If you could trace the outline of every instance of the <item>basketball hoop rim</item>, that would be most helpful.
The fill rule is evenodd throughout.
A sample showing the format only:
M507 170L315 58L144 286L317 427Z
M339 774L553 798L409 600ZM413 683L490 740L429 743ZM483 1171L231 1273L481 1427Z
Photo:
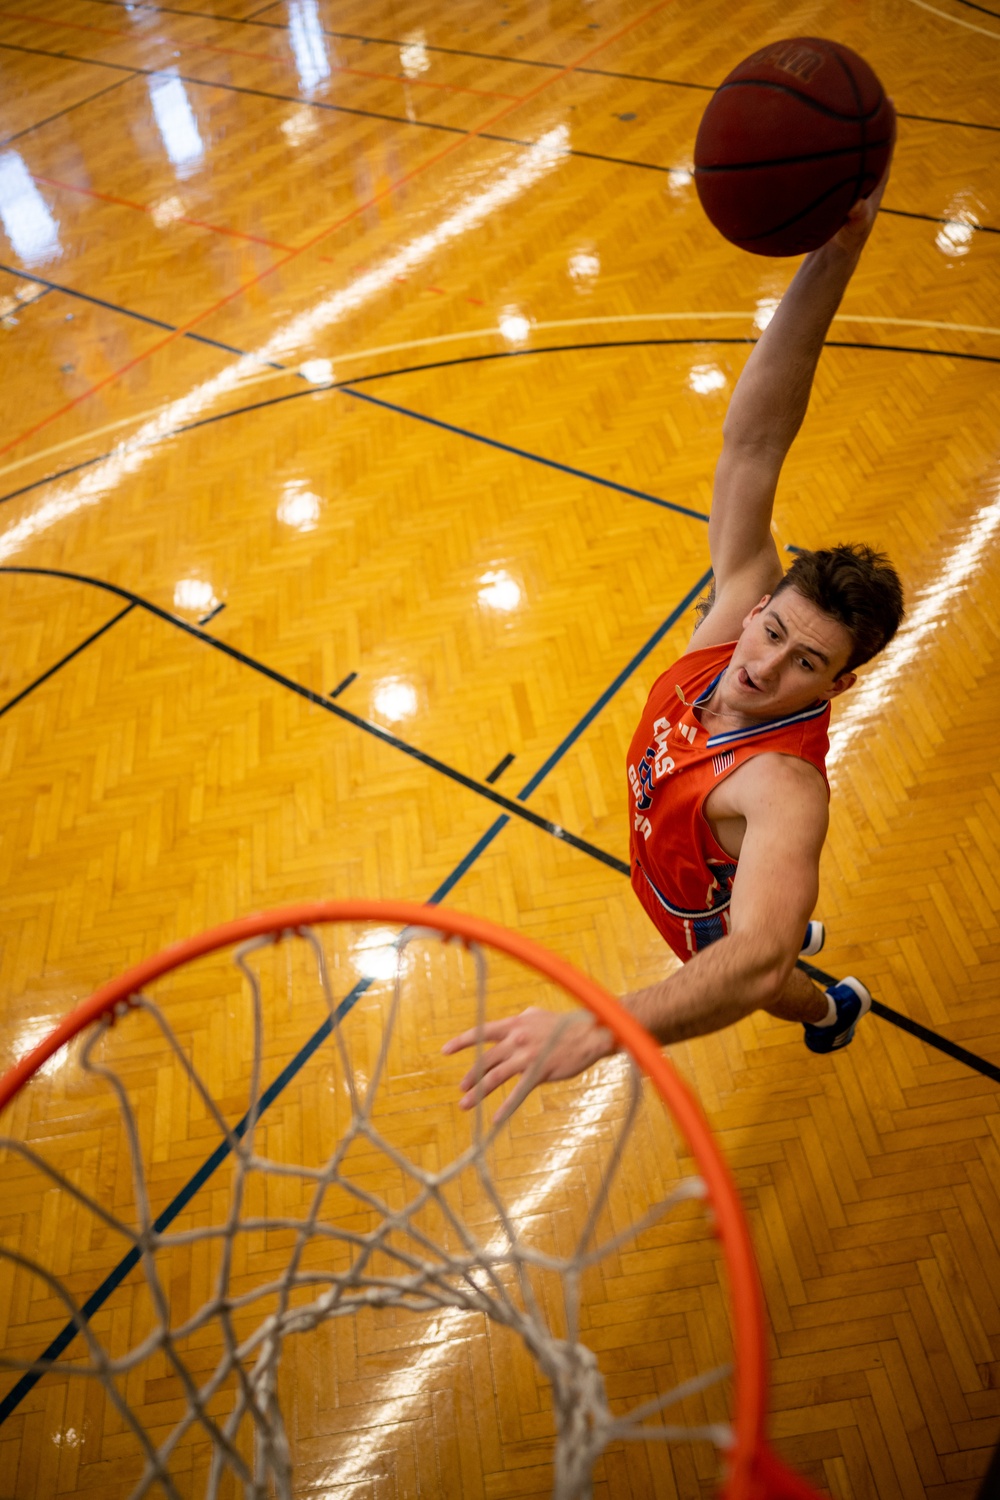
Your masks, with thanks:
M448 908L400 900L350 899L302 902L234 919L172 944L100 986L88 999L75 1006L36 1047L13 1065L0 1080L0 1114L50 1058L85 1029L163 975L192 960L271 932L290 935L304 927L350 921L381 921L401 926L424 927L502 952L542 974L580 1001L612 1034L654 1084L681 1131L707 1187L728 1272L733 1319L735 1414L723 1500L751 1500L762 1468L770 1461L765 1438L767 1375L763 1298L748 1228L734 1182L702 1110L653 1037L609 992L573 965L527 937L485 919Z

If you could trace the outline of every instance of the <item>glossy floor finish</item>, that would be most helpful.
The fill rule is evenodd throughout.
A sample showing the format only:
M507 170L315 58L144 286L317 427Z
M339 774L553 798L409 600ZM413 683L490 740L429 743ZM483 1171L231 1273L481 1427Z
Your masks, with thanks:
M561 0L535 5L226 0L215 8L96 0L11 0L0 9L0 610L1 1061L15 1057L75 1001L132 961L214 922L305 896L362 895L444 900L530 933L618 992L667 973L672 963L628 889L623 755L650 681L684 645L709 566L705 520L721 420L747 351L793 269L728 248L701 216L690 175L694 133L710 89L750 49L789 33L836 36L872 61L900 111L899 149L881 220L830 336L809 416L782 481L774 524L783 547L862 538L888 547L909 590L909 624L835 714L832 829L823 865L824 967L860 975L892 1013L867 1019L847 1054L813 1058L795 1028L760 1018L673 1051L728 1152L753 1223L772 1323L775 1445L823 1492L839 1497L973 1497L1000 1432L1000 1011L997 538L1000 522L1000 6L956 0L870 0L849 6ZM310 1447L302 1495L544 1495L535 1386L522 1407L470 1328L465 1385L457 1356L404 1414L371 1415L380 1378L409 1361L410 1336L352 1343L339 1416ZM0 1496L99 1493L120 1437L68 1409L41 1384L0 1427ZM619 1286L599 1316L634 1393L683 1368L694 1325L645 1332L676 1295L667 1260L638 1303ZM600 1496L710 1494L711 1474L681 1459L651 1471L610 1458L597 1477ZM0 1329L19 1351L53 1336L54 1308L0 1267ZM150 1116L188 1169L200 1137L153 1089ZM364 1404L370 1470L337 1471L352 1400ZM45 1224L0 1203L4 1234L33 1243ZM51 1134L42 1105L17 1117L41 1150ZM482 1441L456 1445L454 1412L473 1417ZM459 1012L412 1036L437 1048ZM201 1056L226 1048L206 1017ZM556 1146L539 1132L536 1172Z

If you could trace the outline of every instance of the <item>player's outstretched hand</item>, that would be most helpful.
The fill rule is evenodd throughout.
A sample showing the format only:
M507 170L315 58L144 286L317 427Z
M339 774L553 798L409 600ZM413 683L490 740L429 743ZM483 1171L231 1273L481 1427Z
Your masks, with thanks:
M482 1042L493 1045L482 1051L459 1085L462 1094L460 1108L469 1109L509 1079L526 1072L541 1059L535 1083L571 1078L614 1050L610 1031L585 1017L569 1016L531 1007L514 1017L490 1022L466 1031L449 1040L441 1050L447 1056ZM494 1117L498 1121L508 1113L516 1100L512 1098Z
M855 254L859 253L871 232L880 207L891 170L893 153L891 153L880 181L867 197L859 200L853 206L843 226L833 238L831 243Z

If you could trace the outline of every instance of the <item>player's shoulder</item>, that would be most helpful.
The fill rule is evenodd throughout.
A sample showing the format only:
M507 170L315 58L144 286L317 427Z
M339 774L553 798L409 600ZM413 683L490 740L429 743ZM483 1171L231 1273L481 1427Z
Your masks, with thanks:
M777 819L783 823L800 818L808 811L814 810L826 820L828 807L828 790L823 775L811 761L778 751L763 751L742 762L727 778L729 793L734 809L749 819L762 817Z

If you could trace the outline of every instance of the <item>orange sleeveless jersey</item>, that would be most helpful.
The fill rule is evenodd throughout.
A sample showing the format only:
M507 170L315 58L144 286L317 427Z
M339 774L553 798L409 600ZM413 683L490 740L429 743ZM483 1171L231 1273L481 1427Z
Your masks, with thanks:
M816 766L826 781L825 758L828 748L829 702L819 703L787 717L742 729L712 733L698 719L691 708L707 700L735 650L735 642L688 652L655 681L628 753L631 816L630 857L632 886L651 920L676 954L684 961L728 932L730 894L738 863L716 841L702 811L708 793L745 761L765 752L796 756Z

